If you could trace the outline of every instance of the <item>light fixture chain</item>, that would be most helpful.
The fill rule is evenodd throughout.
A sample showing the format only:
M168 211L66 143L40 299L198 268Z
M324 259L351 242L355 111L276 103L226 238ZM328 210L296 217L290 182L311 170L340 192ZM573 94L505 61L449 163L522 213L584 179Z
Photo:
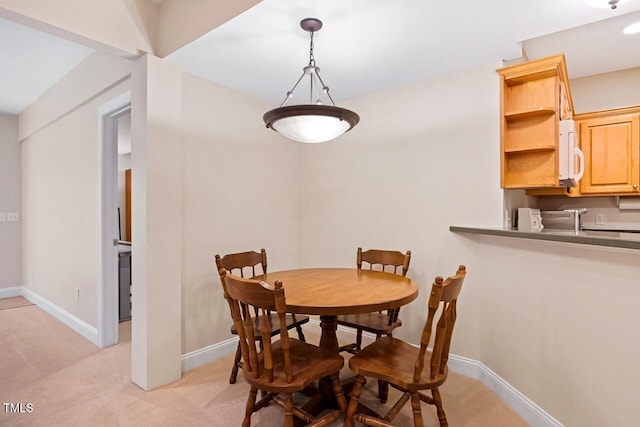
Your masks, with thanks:
M314 51L313 53L314 48L314 44L313 40L314 36L314 31L310 31L310 56L309 65L311 65L315 66Z
M315 67L314 48L313 37L314 39L314 31L310 31L310 53L309 66L311 66ZM311 72L309 78L310 76L310 85L309 100L309 104L313 103L314 81L314 72Z

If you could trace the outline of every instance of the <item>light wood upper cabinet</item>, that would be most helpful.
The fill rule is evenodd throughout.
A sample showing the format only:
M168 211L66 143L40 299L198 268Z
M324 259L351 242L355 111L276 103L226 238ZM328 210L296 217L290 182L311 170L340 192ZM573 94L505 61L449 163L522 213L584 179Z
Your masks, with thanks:
M550 188L559 186L558 148L559 130L559 120L571 118L573 109L564 55L558 55L503 68L496 70L501 78L501 188Z
M626 195L640 195L640 106L573 115L574 110L564 55L558 55L495 70L501 77L501 188L527 189L526 194L531 196L558 195L572 197ZM559 187L559 121L573 118L576 122L578 144L584 154L585 160L584 175L578 186L569 188Z
M575 118L578 124L580 145L585 157L585 173L580 183L580 195L640 195L640 107L628 108L576 115Z

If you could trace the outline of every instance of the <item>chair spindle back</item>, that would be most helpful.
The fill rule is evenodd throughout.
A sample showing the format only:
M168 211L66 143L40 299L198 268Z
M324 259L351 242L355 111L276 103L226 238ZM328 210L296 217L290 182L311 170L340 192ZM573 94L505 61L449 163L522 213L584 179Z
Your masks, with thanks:
M457 299L462 287L466 274L466 269L465 265L460 265L455 275L450 277L445 280L439 276L434 281L428 303L428 313L421 337L420 349L414 371L414 380L418 381L421 377L425 362L425 355L432 336L433 322L439 309L441 308L440 315L435 330L435 338L429 366L430 370L430 379L443 374L447 364L448 360L452 334L456 319L456 309Z
M380 271L392 272L395 274L401 274L402 276L406 276L408 270L411 257L411 251L407 251L405 255L399 251L395 251L372 249L365 251L364 252L360 246L357 251L357 268L361 270L365 261L369 266L369 270L375 270L374 266L379 266ZM401 273L397 270L401 269Z
M218 270L225 268L227 272L243 278L247 277L250 278L260 274L265 274L267 271L267 258L266 251L263 247L260 252L250 251L245 252L228 254L224 256L215 255L215 259ZM256 272L256 267L260 266L261 271ZM250 270L250 274L246 273Z
M288 382L293 381L293 374L289 350L290 346L289 337L285 319L286 307L284 289L280 281L276 281L274 286L262 281L243 278L230 274L223 267L220 272L227 301L230 307L232 317L238 332L243 360L243 369L245 374L257 378L263 376L272 383L274 363L271 340L271 327L268 320L271 311L276 310L280 326L280 346L282 350L285 376ZM262 349L257 346L254 338L254 318L258 316L259 320Z
M405 277L406 276L411 258L411 251L407 250L406 255L399 251L371 249L364 251L358 246L357 253L357 268L362 269L364 263L368 264L370 270L378 270L395 274L400 274ZM387 310L389 326L398 320L400 308Z

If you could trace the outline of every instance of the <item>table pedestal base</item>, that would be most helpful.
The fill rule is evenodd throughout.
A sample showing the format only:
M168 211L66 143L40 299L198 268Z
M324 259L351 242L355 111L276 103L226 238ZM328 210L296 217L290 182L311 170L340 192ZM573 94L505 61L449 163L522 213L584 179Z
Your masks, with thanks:
M326 409L339 409L332 385L331 380L327 377L318 381L317 389L309 401L306 402L302 409L315 416ZM320 315L321 336L319 346L335 354L339 354L339 347L336 333L337 329L337 317L329 315ZM352 389L355 384L355 377L344 380L341 380L343 391L348 402ZM374 416L378 416L378 414L363 405L359 404L358 413L363 413ZM303 420L295 419L295 425L300 426L304 424ZM307 390L304 394L309 395Z
M337 316L325 315L321 315L320 318L321 336L319 344L319 347L324 349L332 353L337 354L339 353L339 349L337 337L336 333L337 329Z

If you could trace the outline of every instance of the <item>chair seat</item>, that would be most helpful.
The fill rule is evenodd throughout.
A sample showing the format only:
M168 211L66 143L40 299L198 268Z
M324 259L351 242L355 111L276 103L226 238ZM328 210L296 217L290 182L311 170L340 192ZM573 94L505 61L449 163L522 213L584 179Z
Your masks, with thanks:
M364 330L378 335L386 335L391 333L396 328L402 325L401 319L389 325L389 316L385 313L379 313L354 314L342 315L337 316L337 323L341 325Z
M307 316L292 314L286 314L285 317L287 329L291 329L309 322L309 317ZM268 318L269 323L271 326L271 336L277 335L280 331L279 326L279 322L277 314L271 314ZM253 318L254 328L256 339L260 339L260 318ZM237 335L237 329L233 323L230 329L232 334Z
M269 392L283 393L301 391L315 381L340 371L344 365L344 358L337 354L333 354L311 344L290 338L290 353L293 376L293 382L287 382L284 371L284 359L280 339L272 344L272 351L274 363L273 376L273 381L269 381L264 372L260 377L255 378L252 372L244 372L245 379L249 384L257 386L258 389ZM262 362L262 352L259 357Z
M437 375L433 379L429 379L430 369L423 369L419 382L414 382L413 378L415 365L420 349L394 337L382 337L363 349L349 360L349 368L359 375L374 377L398 386L404 390L413 391L436 388L446 381L448 370L445 366L444 372ZM427 350L426 361L430 360L431 352Z

